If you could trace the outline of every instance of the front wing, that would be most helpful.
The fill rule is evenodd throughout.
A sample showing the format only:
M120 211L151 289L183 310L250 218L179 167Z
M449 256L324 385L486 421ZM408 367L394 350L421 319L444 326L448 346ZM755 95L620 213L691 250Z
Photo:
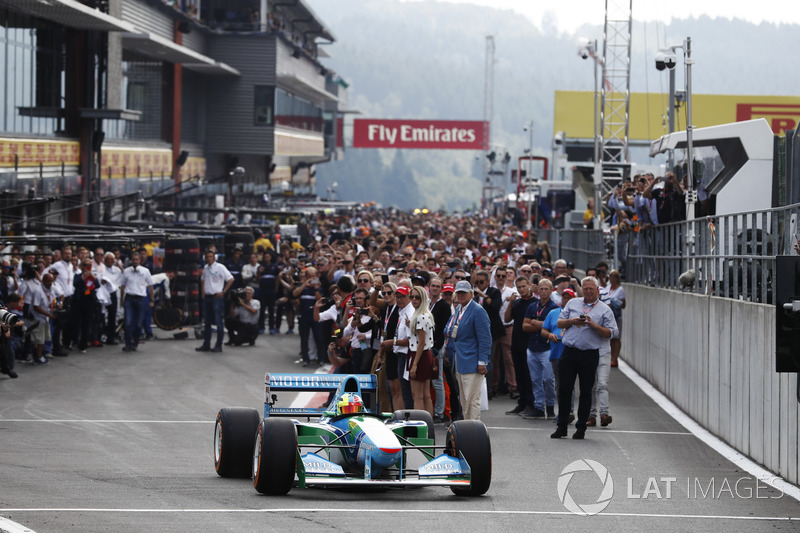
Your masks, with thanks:
M360 486L404 487L447 486L468 488L471 482L471 473L469 465L461 453L458 458L443 453L415 469L405 468L400 463L394 468L385 470L380 477L371 477L369 464L365 465L363 475L348 473L340 465L314 453L301 454L298 446L296 469L296 483L299 488L313 487ZM418 446L404 446L405 449L416 449Z

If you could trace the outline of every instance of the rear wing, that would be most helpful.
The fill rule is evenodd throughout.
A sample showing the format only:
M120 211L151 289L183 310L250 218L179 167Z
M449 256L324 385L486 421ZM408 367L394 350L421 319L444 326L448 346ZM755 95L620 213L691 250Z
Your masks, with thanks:
M370 374L304 374L272 373L266 372L265 377L265 390L264 419L273 416L304 417L321 416L328 411L328 407L275 407L278 398L275 392L334 392L334 399L344 392L355 392L361 396L367 409L374 414L377 403L377 376Z

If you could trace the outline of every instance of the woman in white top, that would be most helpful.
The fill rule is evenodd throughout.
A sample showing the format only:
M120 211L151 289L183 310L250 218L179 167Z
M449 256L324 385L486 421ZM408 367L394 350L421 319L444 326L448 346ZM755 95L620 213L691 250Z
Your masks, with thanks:
M415 409L424 409L433 415L433 407L430 390L430 382L434 375L434 358L431 350L433 346L434 319L429 310L427 293L423 287L416 286L411 289L410 297L414 312L410 324L409 350L407 360L407 367Z

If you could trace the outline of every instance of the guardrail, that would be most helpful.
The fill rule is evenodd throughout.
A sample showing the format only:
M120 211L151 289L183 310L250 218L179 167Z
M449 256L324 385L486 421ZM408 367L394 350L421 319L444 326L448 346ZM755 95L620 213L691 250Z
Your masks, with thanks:
M761 303L772 303L775 278L775 256L795 254L793 247L798 238L798 218L800 214L800 203L769 210L701 218L690 221L648 227L630 235L622 246L617 238L617 252L620 267L625 271L626 281L654 286Z
M775 258L779 255L792 255L800 233L800 203L774 209L701 218L694 220L647 227L637 232L604 232L600 230L570 229L538 229L539 240L548 240L555 257L573 261L580 270L603 259L621 271L626 282L761 303L772 303L775 278Z

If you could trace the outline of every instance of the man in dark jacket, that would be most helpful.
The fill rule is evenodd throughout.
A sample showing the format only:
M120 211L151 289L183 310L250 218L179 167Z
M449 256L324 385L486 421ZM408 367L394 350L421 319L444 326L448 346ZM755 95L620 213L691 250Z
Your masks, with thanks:
M478 270L474 275L474 285L473 287L474 295L473 299L482 306L489 316L491 328L492 345L492 349L491 353L495 353L497 340L507 335L500 313L503 301L501 292L496 288L489 286L489 273L484 270ZM487 384L490 388L488 394L490 399L496 395L496 391L491 388L493 381L493 372L498 371L490 366L487 378Z

